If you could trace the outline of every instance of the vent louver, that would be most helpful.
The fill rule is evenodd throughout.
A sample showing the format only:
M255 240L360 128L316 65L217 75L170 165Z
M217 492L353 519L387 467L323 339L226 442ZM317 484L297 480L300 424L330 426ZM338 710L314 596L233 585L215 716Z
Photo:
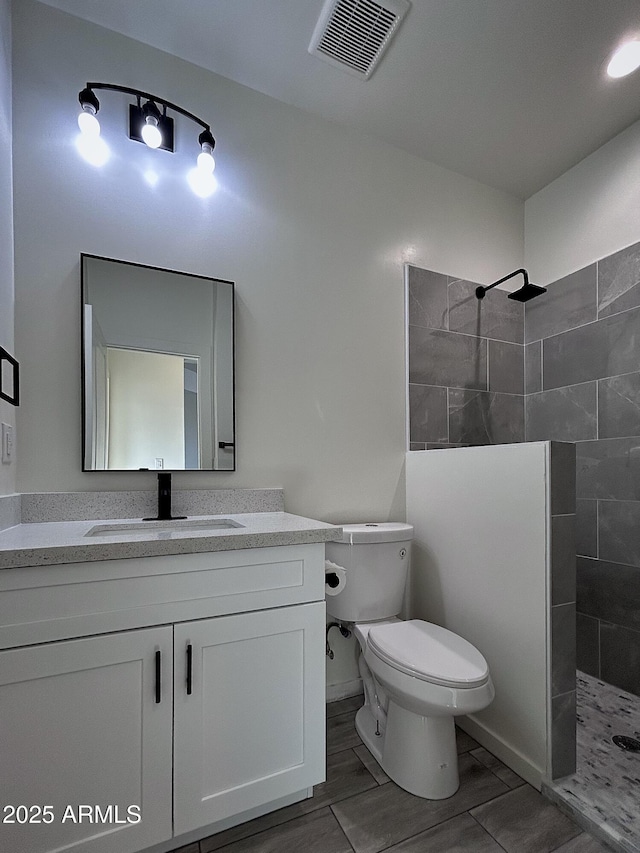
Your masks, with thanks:
M360 77L369 78L384 53L410 6L409 0L386 0L379 2L372 0L328 0L323 8L309 46L309 52L330 63Z

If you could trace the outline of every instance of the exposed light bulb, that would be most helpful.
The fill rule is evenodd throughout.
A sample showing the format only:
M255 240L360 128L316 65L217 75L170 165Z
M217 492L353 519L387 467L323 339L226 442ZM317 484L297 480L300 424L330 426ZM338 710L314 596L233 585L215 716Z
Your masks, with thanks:
M215 161L212 153L215 146L215 141L208 126L198 137L198 141L201 146L201 151L197 159L197 167L203 176L211 176L215 168Z
M209 174L213 173L215 166L215 161L210 151L204 150L203 146L203 151L198 155L197 162L197 168L202 171Z
M190 170L187 175L188 182L193 192L201 198L206 198L210 196L216 191L218 184L217 180L211 171L206 171L198 166Z
M142 138L149 148L157 149L162 143L162 134L158 127L158 119L152 115L147 115L145 119L145 123L142 129L141 134Z
M613 78L619 78L628 75L640 67L640 40L635 39L625 43L618 48L613 55L607 67L607 74Z
M82 110L78 116L78 125L82 134L88 136L98 136L100 133L100 124L96 116L94 108L88 104L84 104Z

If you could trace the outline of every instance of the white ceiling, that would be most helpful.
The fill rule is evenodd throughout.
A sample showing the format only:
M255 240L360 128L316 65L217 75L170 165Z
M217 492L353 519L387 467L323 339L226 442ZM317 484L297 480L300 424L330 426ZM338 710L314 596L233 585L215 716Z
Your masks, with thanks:
M525 199L640 118L640 72L614 82L604 76L604 63L623 37L640 34L640 0L413 0L409 13L371 79L364 81L325 63L306 51L324 0L42 0L51 5L168 52L280 100L370 134L423 158Z

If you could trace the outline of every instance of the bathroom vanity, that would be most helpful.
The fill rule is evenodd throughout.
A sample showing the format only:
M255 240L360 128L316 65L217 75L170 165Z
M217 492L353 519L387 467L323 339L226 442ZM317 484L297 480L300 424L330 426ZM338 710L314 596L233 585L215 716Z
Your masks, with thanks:
M61 849L83 853L132 853L150 848L161 853L311 795L312 786L325 779L324 542L340 534L340 528L279 512L257 512L200 520L200 525L139 525L139 519L22 524L0 532L0 749L3 769L0 775L0 849L20 853L50 853Z

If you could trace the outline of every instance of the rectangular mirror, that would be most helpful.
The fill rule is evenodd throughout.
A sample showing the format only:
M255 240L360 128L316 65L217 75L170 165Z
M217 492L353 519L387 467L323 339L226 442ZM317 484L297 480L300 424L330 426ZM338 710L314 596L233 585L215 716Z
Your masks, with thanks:
M235 470L234 293L234 283L91 255L81 254L83 429L83 471L127 470Z

